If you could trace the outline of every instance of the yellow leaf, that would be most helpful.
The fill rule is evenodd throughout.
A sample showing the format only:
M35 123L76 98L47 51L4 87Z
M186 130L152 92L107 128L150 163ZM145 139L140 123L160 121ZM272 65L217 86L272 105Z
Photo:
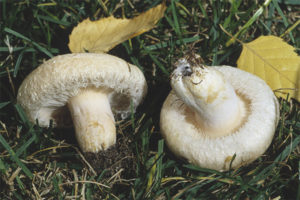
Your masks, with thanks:
M300 101L300 58L294 50L292 46L284 42L281 38L274 36L262 36L251 42L243 44L243 49L241 54L237 62L237 66L241 69L247 71L256 75L265 80L268 85L273 89L276 95L285 98L288 92L290 97L294 98Z
M124 41L141 34L153 28L159 19L163 17L166 5L163 3L132 19L118 19L112 16L95 21L91 21L89 18L83 21L74 28L69 38L69 48L73 53L80 52L94 52L98 53L102 52L106 52Z

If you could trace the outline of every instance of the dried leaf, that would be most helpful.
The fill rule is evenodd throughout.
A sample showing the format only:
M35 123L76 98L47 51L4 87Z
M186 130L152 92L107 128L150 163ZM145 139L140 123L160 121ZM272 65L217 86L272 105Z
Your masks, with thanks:
M74 28L69 38L69 48L73 53L78 52L94 52L98 53L102 52L106 52L124 41L148 31L153 28L159 19L163 17L166 7L167 6L163 3L159 5L136 17L132 19L118 19L112 16L110 17L101 19L97 21L92 21L89 19L84 20Z
M294 98L300 101L300 58L294 50L295 50L292 46L284 42L281 38L274 36L262 36L251 42L243 44L243 49L241 54L237 62L237 66L241 69L249 72L255 74L266 81L267 84L274 90L276 95L285 98L288 92L290 97Z

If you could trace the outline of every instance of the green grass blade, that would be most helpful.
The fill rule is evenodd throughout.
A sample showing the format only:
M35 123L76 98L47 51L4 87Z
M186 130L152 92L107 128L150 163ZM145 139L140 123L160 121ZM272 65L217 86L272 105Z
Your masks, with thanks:
M298 145L300 142L300 135L299 135L294 139L293 140L290 145L286 146L286 147L277 157L274 161L276 162L280 162L285 160L290 154Z
M36 17L41 19L47 21L57 24L69 27L71 24L72 23L66 22L68 21L58 20L58 19L47 16L40 15L36 15Z
M300 1L298 0L276 0L280 3L282 3L288 5L298 5L299 6L300 5Z
M23 200L22 196L20 195L15 191L12 192L15 198L19 200Z
M9 145L1 134L0 135L0 142L4 148L8 151L11 157L18 165L29 178L33 178L33 174L31 172L21 161L17 156L13 150Z
M18 175L17 177L16 175L16 180L18 184L18 187L24 192L25 189L24 184Z
M5 27L4 30L4 31L13 35L19 38L29 42L32 42L29 38L13 30L9 28Z
M62 200L63 198L62 191L61 193L60 186L61 182L62 184L61 177L59 174L55 174L57 175L52 178L52 182L54 187L54 190L57 195L59 200Z
M134 108L134 104L132 100L130 102L130 106L131 114L130 112L131 124L133 130L134 130L136 126L135 123L135 114L134 116L135 111Z
M16 110L19 115L19 116L21 119L21 120L23 123L24 124L27 126L25 127L29 129L32 125L32 124L28 119L22 107L18 103L14 105L14 106Z
M1 109L11 103L9 102L11 101L6 101L8 102L1 102L0 105L0 109Z
M237 38L241 35L246 32L246 31L259 17L263 12L266 7L271 3L271 0L265 0L264 4L260 7L245 25L243 25L241 29L227 42L226 43L227 48L229 46L235 42L235 38Z
M291 144L292 145L288 145L276 158L273 163L266 167L262 170L256 175L255 176L249 183L253 184L256 183L261 180L265 180L269 175L273 173L272 169L275 167L278 162L284 161L297 146L300 142L300 136L299 136L295 138Z
M157 181L158 185L156 187L156 189L158 189L160 185L158 184L160 183L162 178L163 163L162 162L163 157L164 153L164 140L162 139L158 141L158 150L157 152L158 158L156 166L156 183Z
M31 40L27 37L9 28L5 27L4 30L6 32L11 34L15 36L31 43L42 52L49 56L49 57L53 57L53 54L50 52L45 48L41 46L35 42Z
M168 71L165 67L158 59L158 58L149 51L148 52L150 57L153 61L162 71L165 75L169 76L169 72Z
M24 143L21 147L17 149L16 154L16 156L20 156L32 143L36 140L36 135L34 135Z
M268 9L268 18L271 19L272 19L272 15L273 17L275 13L274 14L275 10L275 8L274 3L270 3ZM272 22L272 20L268 20L267 22L266 20L266 25L268 28L268 30L271 30Z
M12 52L16 52L24 50L24 52L35 52L37 51L33 48L21 47L14 47L12 50ZM7 47L0 47L0 52L9 52L9 48Z
M145 50L150 51L156 50L158 49L165 48L169 46L169 42L160 42L160 43L152 45L144 46ZM176 40L175 43L176 45L180 45L182 42L183 40L183 43L188 44L188 43L192 43L200 39L200 36L192 36L194 37L186 38L185 38L181 40Z
M0 157L0 171L4 173L6 170L5 164Z
M224 29L225 29L230 25L232 18L238 11L238 9L242 2L242 0L235 0L230 2L231 4L230 13L228 17L226 17L226 18L223 25Z
M287 19L285 15L278 4L277 0L273 0L272 2L275 6L276 9L281 17L283 21L283 23L287 29L289 25L289 24ZM289 35L293 43L295 43L295 40L291 32L290 31Z
M207 13L202 4L202 1L200 0L198 0L197 3L202 13L207 20L208 18L208 17Z
M20 66L21 62L23 58L24 53L25 51L24 50L22 51L21 52L18 57L15 65L14 70L13 77L16 77Z
M29 47L14 47L12 50L12 52L16 52L24 50L24 52L28 53L29 52L37 52L36 49ZM0 52L9 52L9 48L7 47L0 47ZM59 50L55 48L51 48L50 51L55 54L58 54L59 52Z
M182 38L182 34L180 28L180 24L178 20L178 15L176 9L176 3L178 2L174 2L177 0L172 0L171 3L171 10L174 23L174 30L179 37L180 38Z

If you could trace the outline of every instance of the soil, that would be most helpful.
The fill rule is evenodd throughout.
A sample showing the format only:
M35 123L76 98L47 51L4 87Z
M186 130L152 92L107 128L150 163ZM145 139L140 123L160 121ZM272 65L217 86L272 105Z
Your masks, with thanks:
M98 153L85 153L84 155L86 159L91 165L97 173L97 174L101 174L105 169L106 171L105 175L103 176L108 178L112 176L121 170L122 170L121 175L122 178L131 178L136 177L136 173L135 172L136 168L136 164L134 154L130 148L129 146L131 142L127 137L120 134L119 133L118 138L116 143L117 144L112 147L106 150L107 151L102 151Z

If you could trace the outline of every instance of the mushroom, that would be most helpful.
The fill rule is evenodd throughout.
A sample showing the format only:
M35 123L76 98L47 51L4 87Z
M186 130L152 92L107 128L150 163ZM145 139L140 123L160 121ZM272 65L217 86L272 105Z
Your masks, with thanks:
M172 90L166 99L161 110L160 121L161 132L169 148L174 154L186 159L191 163L204 168L208 168L220 171L225 171L231 168L236 168L248 164L256 159L265 152L272 140L279 118L279 107L277 99L272 91L266 83L256 76L249 73L230 66L210 67L205 66L199 63L196 58L183 58L175 63L176 68L171 75L171 82Z
M118 117L125 118L133 111L134 111L145 95L147 91L147 85L143 74L138 67L134 66L119 58L108 54L82 53L76 53L57 56L47 61L37 68L25 78L19 89L17 99L18 103L23 107L30 121L34 122L37 120L40 127L48 127L51 119L55 127L63 126L67 125L67 118L71 115L75 130L78 143L83 152L96 152L107 149L116 143L116 134L115 121L113 113Z

